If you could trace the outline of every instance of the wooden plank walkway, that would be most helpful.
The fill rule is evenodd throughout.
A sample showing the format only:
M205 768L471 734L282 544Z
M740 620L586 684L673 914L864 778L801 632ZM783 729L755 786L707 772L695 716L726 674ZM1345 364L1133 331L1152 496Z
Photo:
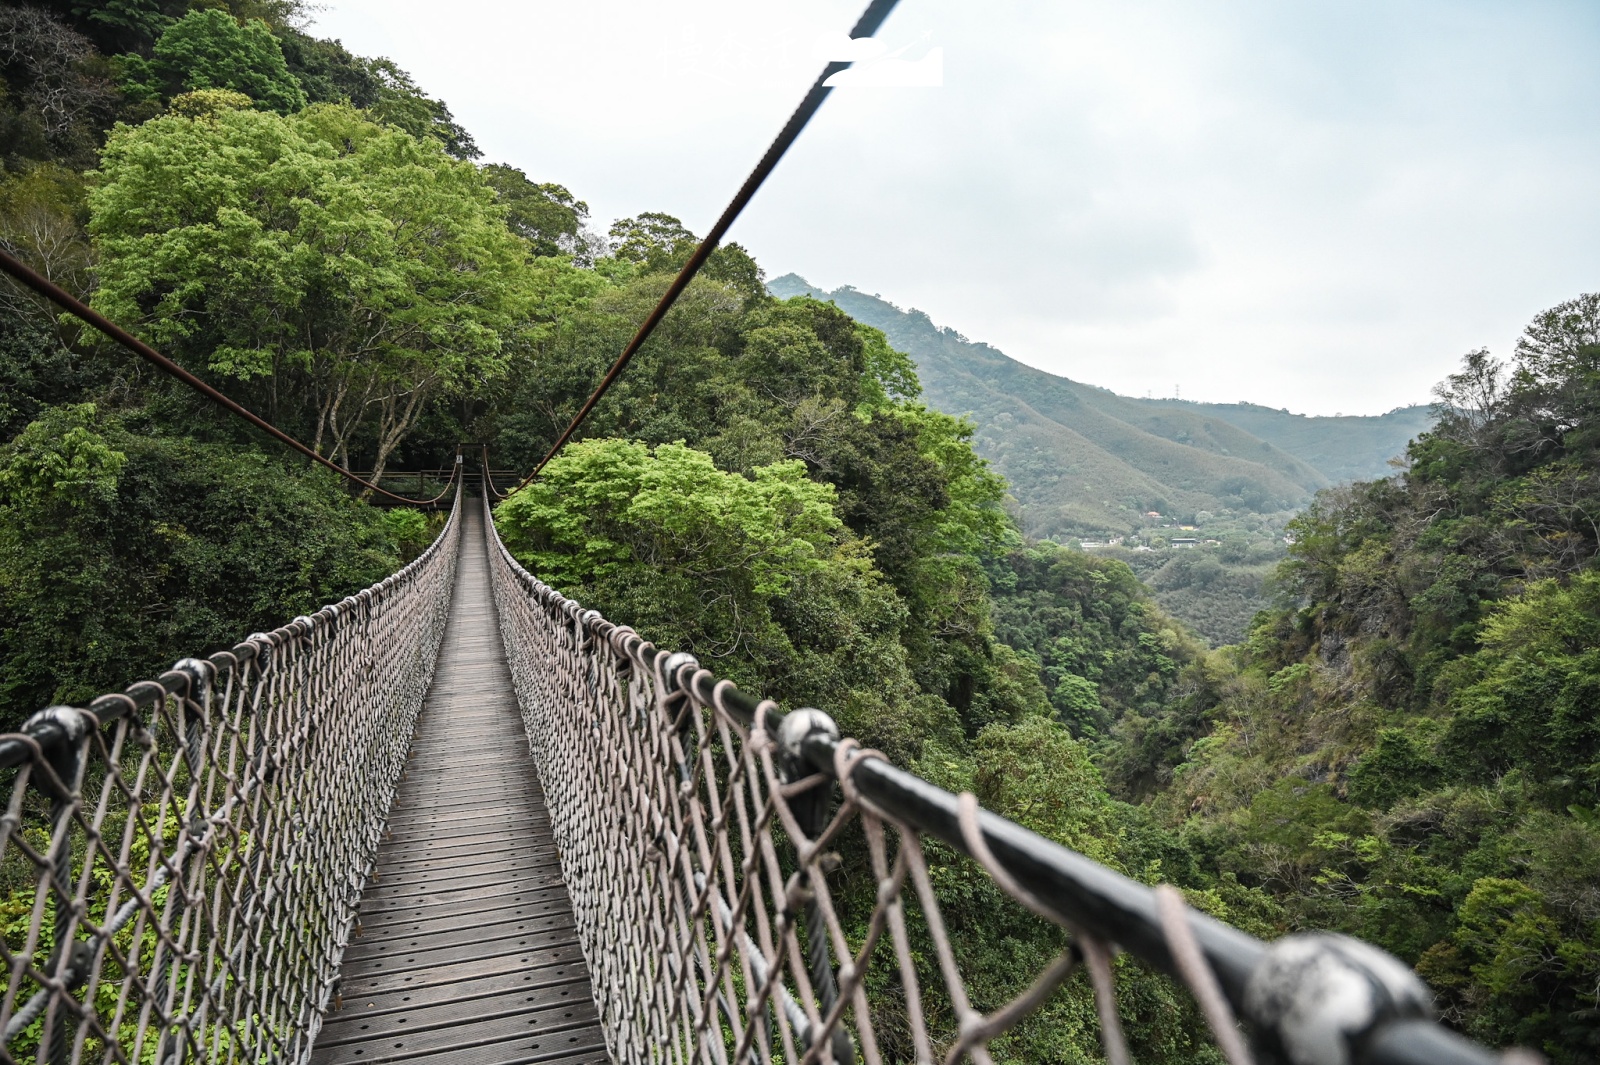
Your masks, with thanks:
M536 1062L603 1063L608 1061L541 790L531 759L504 655L489 583L481 504L465 499L458 577L439 664L423 708L408 767L389 817L389 832L360 906L362 932L347 948L342 965L342 1009L329 1014L313 1048L312 1065L370 1065L387 1062L425 1062L429 1065L519 1065Z

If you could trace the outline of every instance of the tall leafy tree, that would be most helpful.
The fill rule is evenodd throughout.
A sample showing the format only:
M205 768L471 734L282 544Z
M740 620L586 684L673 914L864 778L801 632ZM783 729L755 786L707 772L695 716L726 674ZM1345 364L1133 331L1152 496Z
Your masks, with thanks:
M303 401L315 446L346 461L357 442L370 447L377 471L436 398L453 395L501 371L507 338L526 324L542 274L525 269L525 246L509 232L478 170L449 157L438 143L378 125L350 107L318 105L289 118L245 109L194 116L168 115L111 137L90 201L90 228L102 261L95 305L114 318L133 323L193 366L252 389L272 410L292 415Z
M288 70L278 41L264 21L254 19L241 22L227 12L213 8L193 11L166 29L154 46L152 59L147 62L133 55L125 65L125 85L148 94L169 97L191 90L224 89L245 94L261 109L287 114L305 107L307 99L297 79Z
M507 214L507 219L513 230L529 241L536 255L587 254L591 251L582 243L583 228L588 218L589 207L563 186L553 183L534 183L522 170L503 164L490 164L482 167L484 175Z
M610 226L611 251L615 261L626 264L639 274L677 273L685 264L701 240L677 218L661 212L645 212L635 217L619 219ZM763 286L764 274L746 249L737 243L730 242L721 245L712 252L701 271L704 277L726 284L745 298L747 304L754 305L763 301L767 295Z
M496 523L519 560L570 595L635 625L664 646L692 648L707 665L755 690L835 708L854 731L906 753L919 741L912 720L916 694L897 635L901 606L833 510L833 488L808 479L803 463L791 460L753 469L748 477L718 469L709 455L678 444L647 445L612 439L574 443L547 467L540 479L499 506Z

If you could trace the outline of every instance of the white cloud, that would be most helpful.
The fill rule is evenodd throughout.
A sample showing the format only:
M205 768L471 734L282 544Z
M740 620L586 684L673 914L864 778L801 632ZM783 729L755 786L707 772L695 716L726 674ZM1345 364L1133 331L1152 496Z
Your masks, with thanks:
M815 282L880 292L1030 363L1123 392L1258 402L1318 413L1376 411L1419 399L1472 346L1507 350L1522 324L1544 306L1600 286L1600 149L1591 126L1600 97L1600 6L1573 2L1228 0L972 5L951 0L905 0L880 33L886 51L915 59L942 48L944 88L835 93L733 232L773 274L795 269ZM703 233L817 73L816 40L843 34L859 15L857 2L686 0L677 3L457 0L445 16L434 0L332 0L316 28L364 54L388 54L448 103L488 153L588 199L600 224L647 209L670 211Z

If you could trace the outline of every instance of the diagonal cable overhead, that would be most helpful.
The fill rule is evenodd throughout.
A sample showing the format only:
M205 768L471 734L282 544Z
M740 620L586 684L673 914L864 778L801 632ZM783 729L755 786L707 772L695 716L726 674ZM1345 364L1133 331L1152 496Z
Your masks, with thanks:
M512 491L519 490L532 482L566 445L589 414L618 378L719 244L729 229L832 91L827 82L833 75L851 66L848 61L833 61L826 66L760 160L602 380L543 459ZM848 35L853 39L872 37L896 5L897 0L873 0Z
M829 78L851 66L849 61L832 61L823 69L780 132L613 365L547 454L513 491L526 486L558 455L667 314L830 93ZM433 499L417 500L392 493L340 466L246 408L71 295L0 248L0 270L233 415L241 418L285 445L356 484L396 502L425 506L443 499L450 486ZM899 0L872 0L848 35L853 39L873 37Z
M450 481L437 497L424 500L412 499L387 491L326 458L238 403L76 298L5 251L0 248L0 269L22 284L86 323L230 413L243 419L285 445L356 484L396 502L414 505L432 505L444 498L460 469L460 463L455 464Z

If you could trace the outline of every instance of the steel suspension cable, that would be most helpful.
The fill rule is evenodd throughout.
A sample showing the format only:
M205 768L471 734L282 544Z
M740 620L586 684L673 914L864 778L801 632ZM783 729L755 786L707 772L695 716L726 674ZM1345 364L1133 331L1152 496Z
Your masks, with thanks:
M428 500L413 499L390 492L335 463L252 412L133 335L0 248L0 268L19 282L86 323L230 413L243 419L285 445L358 485L400 503L425 506L438 503L447 495L461 468L460 461L453 465L450 479L438 495Z
M508 498L509 493L501 492L494 483L490 465L488 445L481 445L481 462L483 473L483 481L486 493L497 501Z
M531 483L565 446L599 401L615 382L719 244L729 229L832 91L827 82L833 75L851 67L849 61L832 61L827 65L743 184L602 380L543 459L512 491L517 491ZM849 34L851 39L872 37L896 5L897 0L872 0Z

